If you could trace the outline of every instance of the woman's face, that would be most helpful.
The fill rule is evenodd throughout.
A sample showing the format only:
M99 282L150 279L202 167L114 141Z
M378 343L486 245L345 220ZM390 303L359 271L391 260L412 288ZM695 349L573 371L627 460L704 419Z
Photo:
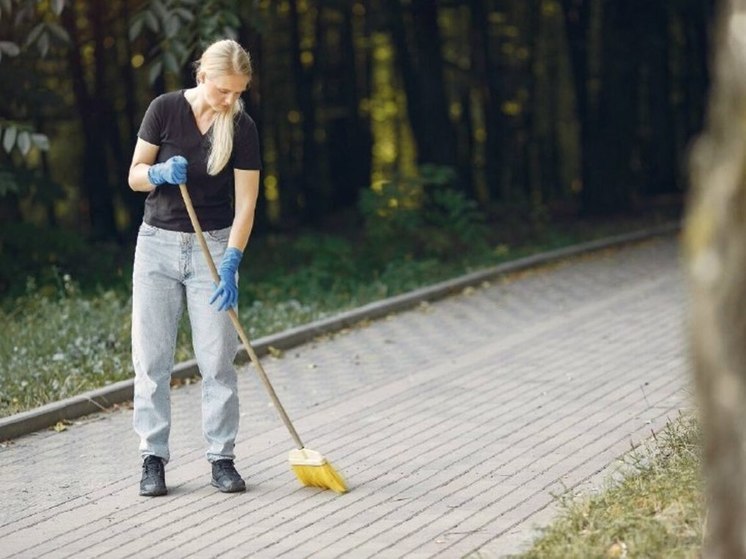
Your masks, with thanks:
M229 74L210 78L205 75L204 80L204 84L205 100L212 109L217 112L224 112L229 110L247 88L249 81L249 77L239 74Z

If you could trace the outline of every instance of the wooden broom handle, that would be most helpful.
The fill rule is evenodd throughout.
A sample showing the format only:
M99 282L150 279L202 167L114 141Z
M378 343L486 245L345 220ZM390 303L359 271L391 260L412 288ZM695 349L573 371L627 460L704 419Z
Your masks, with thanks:
M248 336L239 321L235 308L231 307L227 312L239 336L267 391L283 421L299 449L305 448L290 419L280 401L264 369L249 340ZM216 286L220 283L220 278L205 239L185 183L178 185L193 227Z

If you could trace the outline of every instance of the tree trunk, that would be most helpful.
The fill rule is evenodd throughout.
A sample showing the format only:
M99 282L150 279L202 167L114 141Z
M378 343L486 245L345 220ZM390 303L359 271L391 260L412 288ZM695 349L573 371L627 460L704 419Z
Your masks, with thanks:
M428 163L456 168L457 156L453 127L450 120L448 103L444 86L443 61L441 51L442 42L437 19L437 8L435 0L412 0L411 5L411 23L412 35L411 46L407 35L405 21L406 17L400 0L388 0L392 37L396 54L396 60L403 79L407 100L407 109L417 148L417 158L419 165Z
M603 3L602 24L601 81L598 99L598 115L592 121L584 150L584 157L588 157L581 195L582 212L586 214L599 215L624 211L630 207L635 179L633 168L633 155L637 140L638 79L637 68L638 28L640 24L640 13L645 11L642 5L650 0L615 0Z
M137 107L136 103L137 97L134 75L132 69L132 46L129 40L130 17L129 4L128 0L122 0L120 14L122 25L122 40L124 47L124 56L118 65L124 97L124 128L126 136L124 147L126 160L130 160L136 143L139 128L136 122ZM130 236L135 235L142 218L144 210L143 195L132 191L127 184L121 184L122 197L127 208L130 220ZM126 180L126 173L122 179Z
M526 3L526 11L528 38L527 45L529 58L525 70L527 78L526 88L527 96L525 103L527 108L523 112L523 126L526 139L522 156L524 170L522 174L524 178L525 198L529 201L533 215L541 215L541 209L545 203L540 157L541 149L541 140L537 116L541 112L540 103L547 102L539 93L539 62L543 20L542 15L542 0L532 0Z
M570 64L571 68L576 112L579 131L579 148L580 178L581 187L589 180L590 168L590 151L591 147L590 136L591 130L595 125L594 114L590 101L589 87L590 75L590 61L588 51L590 46L591 30L591 9L593 0L562 0L562 7L564 16L566 40L568 47Z
M687 81L684 93L687 118L686 135L687 140L701 131L702 126L709 83L708 54L710 50L709 34L713 16L713 8L714 0L685 0L683 7L684 13L684 27L687 56Z
M668 29L670 16L666 0L650 0L646 7L646 13L642 14L642 26L644 37L640 42L644 51L640 61L645 77L644 82L646 86L647 116L643 132L642 167L646 194L653 195L677 192L677 177L676 146L673 109L671 102L671 72L669 62L669 48L670 40Z
M85 73L81 53L81 46L74 5L72 4L63 10L61 20L70 37L69 62L72 76L74 96L83 129L84 147L82 176L83 186L87 207L83 208L88 217L93 237L99 239L115 239L117 235L115 224L111 189L109 184L106 151L106 137L104 133L105 126L100 98L90 94L85 79ZM103 90L102 79L98 72L103 72L103 52L102 7L101 0L90 2L88 16L94 32L94 86L97 91Z
M486 136L484 141L485 173L486 190L494 200L502 198L506 188L503 184L501 171L505 166L507 155L507 131L509 127L506 117L500 109L501 100L504 96L503 87L503 80L493 58L488 24L489 19L482 0L470 0L470 30L473 80L483 106Z
M252 61L252 67L254 74L248 92L243 95L244 106L246 111L252 118L256 124L260 140L260 148L263 152L264 139L267 137L264 127L266 104L261 104L260 100L265 92L263 70L263 43L261 34L253 28L244 25L239 30L239 42L249 51ZM257 201L257 206L255 211L254 232L261 234L269 227L269 215L267 209L267 201L266 196L262 195L263 189L260 181L260 195ZM262 176L262 180L266 174L266 162ZM243 22L248 18L242 17Z
M319 153L315 136L316 130L316 117L314 97L314 76L313 67L306 69L302 61L302 54L299 16L297 8L297 0L289 0L293 73L297 100L301 115L302 141L302 165L298 179L302 195L302 209L305 221L314 222L318 221L328 208L328 193L325 185L320 176ZM312 65L316 64L318 60L318 42L315 47ZM316 36L319 37L320 15L316 20ZM316 8L321 11L321 5Z
M694 146L691 161L692 192L687 213L685 233L686 260L692 300L690 323L691 352L699 404L699 413L705 441L704 460L708 509L706 533L702 556L707 559L729 559L746 557L746 400L746 260L746 222L743 217L746 199L746 56L742 26L746 16L746 0L729 0L721 4L714 78L709 102L706 127Z
M332 207L336 210L356 207L360 191L370 185L372 136L369 120L361 118L359 112L360 96L358 90L359 78L353 32L352 3L342 3L340 7L339 43L330 47L337 52L328 52L325 58L332 63L329 74L335 78L326 78L327 101L334 109L328 123L327 149L330 171L329 177L332 188Z

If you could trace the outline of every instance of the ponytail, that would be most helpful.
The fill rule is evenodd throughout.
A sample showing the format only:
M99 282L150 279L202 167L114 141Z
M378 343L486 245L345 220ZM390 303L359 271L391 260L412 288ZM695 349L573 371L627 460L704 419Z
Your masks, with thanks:
M243 103L239 98L231 108L231 110L219 113L213 124L210 140L210 145L207 166L208 175L217 175L225 166L229 162L233 148L233 141L236 116L243 110Z
M202 72L210 76L218 76L234 74L244 75L251 79L252 73L252 65L249 53L235 41L230 39L224 39L211 44L204 52L202 56L195 66L197 73ZM220 173L229 162L233 149L233 138L236 119L243 109L243 103L239 97L229 111L219 113L212 127L207 165L208 174L213 175Z

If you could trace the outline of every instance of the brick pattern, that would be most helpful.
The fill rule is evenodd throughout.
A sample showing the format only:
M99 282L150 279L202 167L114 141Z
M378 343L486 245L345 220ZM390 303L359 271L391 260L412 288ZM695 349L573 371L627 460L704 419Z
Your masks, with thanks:
M172 460L167 467L168 496L151 500L137 496L140 463L128 409L88 416L63 433L43 432L21 438L0 450L0 556L7 557L460 557L472 554L494 558L520 550L535 536L537 525L551 520L556 495L568 490L590 489L603 480L619 456L692 404L683 337L685 295L679 271L676 241L668 238L586 256L505 278L430 305L346 330L262 361L306 445L325 454L347 479L352 490L344 496L299 486L285 460L292 443L250 365L241 367L242 422L236 464L250 485L247 494L223 495L210 488L199 417L200 383L173 390Z

